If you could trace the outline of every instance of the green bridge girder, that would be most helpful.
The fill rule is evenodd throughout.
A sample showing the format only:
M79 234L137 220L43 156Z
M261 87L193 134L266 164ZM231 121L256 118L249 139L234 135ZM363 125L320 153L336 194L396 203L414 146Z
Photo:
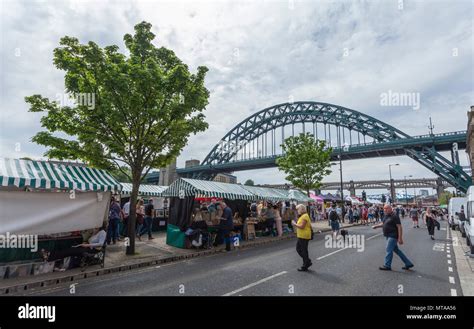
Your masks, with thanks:
M348 145L341 149L336 148L333 157L340 153L343 160L367 157L398 155L407 155L450 183L458 189L465 192L472 183L471 177L460 168L437 152L450 150L452 143L461 144L460 148L465 147L466 132L459 132L412 137L398 129L379 120L357 111L333 104L309 101L302 102L284 103L267 108L252 115L238 124L223 137L220 143L216 144L200 166L177 170L180 175L204 179L210 179L219 172L224 172L272 167L276 166L275 160L277 156L265 157L258 157L248 160L232 161L242 146L247 144L266 133L281 127L299 123L320 123L337 127L338 133L342 127L373 139L373 143L358 145ZM338 145L342 144L340 135L338 137ZM229 148L229 145L238 146Z

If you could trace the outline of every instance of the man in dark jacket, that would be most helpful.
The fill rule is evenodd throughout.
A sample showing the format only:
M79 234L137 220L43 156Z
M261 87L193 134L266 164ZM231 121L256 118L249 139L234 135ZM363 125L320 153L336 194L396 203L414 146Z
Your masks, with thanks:
M218 232L218 242L221 242L224 238L226 246L226 251L230 251L231 249L230 233L233 229L233 222L232 211L230 207L228 207L224 201L219 202L221 203L216 204L223 212L222 216L220 220Z

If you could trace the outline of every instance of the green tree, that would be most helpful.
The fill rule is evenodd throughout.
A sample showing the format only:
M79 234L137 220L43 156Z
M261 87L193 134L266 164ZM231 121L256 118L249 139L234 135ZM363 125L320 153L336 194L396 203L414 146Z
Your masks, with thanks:
M36 94L25 98L32 112L46 112L41 121L44 131L37 133L32 140L37 143L48 147L46 156L59 159L80 159L91 166L110 170L114 168L123 172L132 181L131 205L136 203L141 179L153 168L164 167L176 158L186 144L189 136L208 128L203 111L208 103L209 91L203 86L207 68L201 65L195 74L190 73L189 68L170 50L163 47L158 48L152 42L155 36L151 31L151 24L143 22L136 25L134 35L126 34L124 40L128 55L119 52L119 47L115 45L102 48L92 41L82 45L75 37L64 36L60 41L60 46L54 50L54 65L65 72L65 85L67 94L77 100L75 105L62 105ZM130 244L127 248L127 254L135 254L135 232L136 210L131 206L129 223ZM130 172L121 170L124 165L129 168ZM84 98L94 101L83 102Z
M438 203L441 205L445 205L449 204L449 200L453 197L453 194L452 193L448 191L443 191L438 198Z
M308 133L297 136L288 137L281 146L283 151L283 156L277 158L276 162L278 166L286 175L286 180L296 187L301 189L307 192L308 196L311 189L320 189L322 179L331 173L330 164L332 148L327 148L325 141L315 140L313 135Z
M250 179L249 179L245 181L244 185L250 186L254 186L254 181Z
M114 168L109 171L110 174L118 181L124 183L132 183L131 179L132 175L130 168L126 166L122 166L119 168Z

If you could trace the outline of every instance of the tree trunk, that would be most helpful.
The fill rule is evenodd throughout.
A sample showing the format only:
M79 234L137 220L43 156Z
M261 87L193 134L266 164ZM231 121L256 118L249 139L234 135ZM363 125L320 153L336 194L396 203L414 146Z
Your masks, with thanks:
M135 255L135 240L136 234L135 230L136 224L136 207L138 196L139 187L140 181L140 175L133 174L132 189L130 200L130 211L129 215L128 226L129 244L126 249L126 255Z

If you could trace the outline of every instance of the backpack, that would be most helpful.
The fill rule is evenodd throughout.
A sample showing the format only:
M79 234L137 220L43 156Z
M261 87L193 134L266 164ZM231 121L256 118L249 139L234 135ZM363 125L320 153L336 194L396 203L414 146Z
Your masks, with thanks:
M329 214L329 219L332 221L338 221L339 219L338 215L337 214L336 210L331 210Z

